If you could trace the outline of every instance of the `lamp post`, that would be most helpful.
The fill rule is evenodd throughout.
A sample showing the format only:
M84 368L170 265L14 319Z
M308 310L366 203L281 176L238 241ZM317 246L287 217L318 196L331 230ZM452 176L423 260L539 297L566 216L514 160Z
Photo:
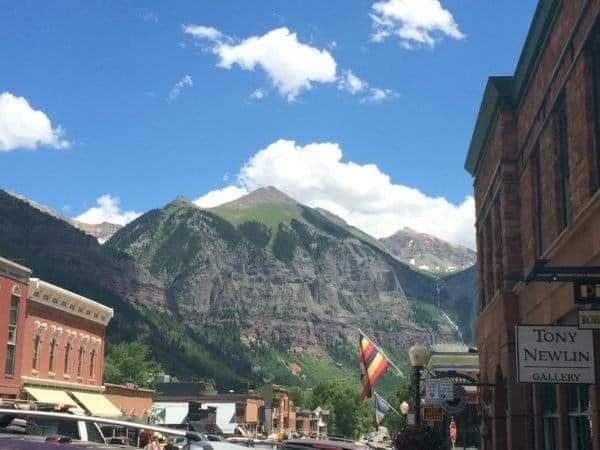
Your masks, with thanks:
M400 411L403 416L404 420L404 428L406 428L407 424L407 417L409 409L409 405L406 401L402 401L402 402L400 405Z
M427 351L422 345L416 344L409 349L409 357L411 365L413 369L415 396L415 425L419 427L421 423L420 410L420 381L421 371L424 366L426 361Z

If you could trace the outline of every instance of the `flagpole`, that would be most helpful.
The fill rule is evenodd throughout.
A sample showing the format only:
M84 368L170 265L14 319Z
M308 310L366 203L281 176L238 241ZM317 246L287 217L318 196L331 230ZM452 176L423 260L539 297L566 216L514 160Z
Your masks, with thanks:
M361 335L366 337L370 340L373 345L385 358L394 369L398 372L398 376L404 377L404 374L402 370L398 368L384 352L359 328L357 328L357 329Z
M382 396L378 394L374 391L374 395L375 394L382 398L391 410L397 414L398 416L402 416L399 412L390 405L390 403L385 400Z

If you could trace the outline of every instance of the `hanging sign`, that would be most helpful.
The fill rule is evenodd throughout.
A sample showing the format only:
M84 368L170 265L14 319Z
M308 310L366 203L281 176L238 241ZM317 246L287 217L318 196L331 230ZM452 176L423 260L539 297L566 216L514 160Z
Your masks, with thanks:
M567 326L537 325L516 325L516 332L518 381L532 383L590 384L596 384L595 370L593 335L592 330L582 330L577 327Z
M578 327L581 329L600 329L600 310L578 310Z
M590 283L574 282L574 297L575 303L600 303L600 283Z

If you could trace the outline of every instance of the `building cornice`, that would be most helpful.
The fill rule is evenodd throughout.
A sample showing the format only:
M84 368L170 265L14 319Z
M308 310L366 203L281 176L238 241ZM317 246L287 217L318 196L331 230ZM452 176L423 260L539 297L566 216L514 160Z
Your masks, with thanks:
M538 4L513 76L497 77L490 77L486 86L476 122L464 167L472 176L476 176L479 170L479 166L490 135L496 122L499 112L503 109L513 108L520 105L531 81L533 74L546 43L550 30L559 11L563 0L541 0Z
M49 306L49 307L63 311L75 316L87 319L105 326L107 326L110 320L113 316L113 309L88 298L51 284L37 278L30 278L29 283L29 300Z
M27 282L32 273L32 270L26 267L4 258L0 257L0 274L12 279L25 283Z

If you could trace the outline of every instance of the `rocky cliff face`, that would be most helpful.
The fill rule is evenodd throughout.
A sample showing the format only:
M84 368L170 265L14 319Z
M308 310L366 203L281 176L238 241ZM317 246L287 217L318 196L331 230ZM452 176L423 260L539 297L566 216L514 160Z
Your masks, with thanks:
M396 257L416 269L439 275L446 275L464 270L476 264L476 252L466 247L445 241L436 237L415 231L409 228L405 228L390 236L379 241Z
M203 210L180 198L161 209L148 213L117 232L106 245L127 253L167 287L170 307L181 321L193 328L216 323L234 323L240 326L243 342L253 342L267 337L301 348L330 345L340 333L349 338L356 333L355 326L379 334L384 344L405 347L417 341L427 342L435 332L441 340L457 339L450 327L431 330L414 323L410 300L432 301L435 291L432 279L414 271L381 249L361 239L316 211L301 205L269 188L211 211ZM270 210L283 215L272 223ZM270 217L260 222L260 213Z

